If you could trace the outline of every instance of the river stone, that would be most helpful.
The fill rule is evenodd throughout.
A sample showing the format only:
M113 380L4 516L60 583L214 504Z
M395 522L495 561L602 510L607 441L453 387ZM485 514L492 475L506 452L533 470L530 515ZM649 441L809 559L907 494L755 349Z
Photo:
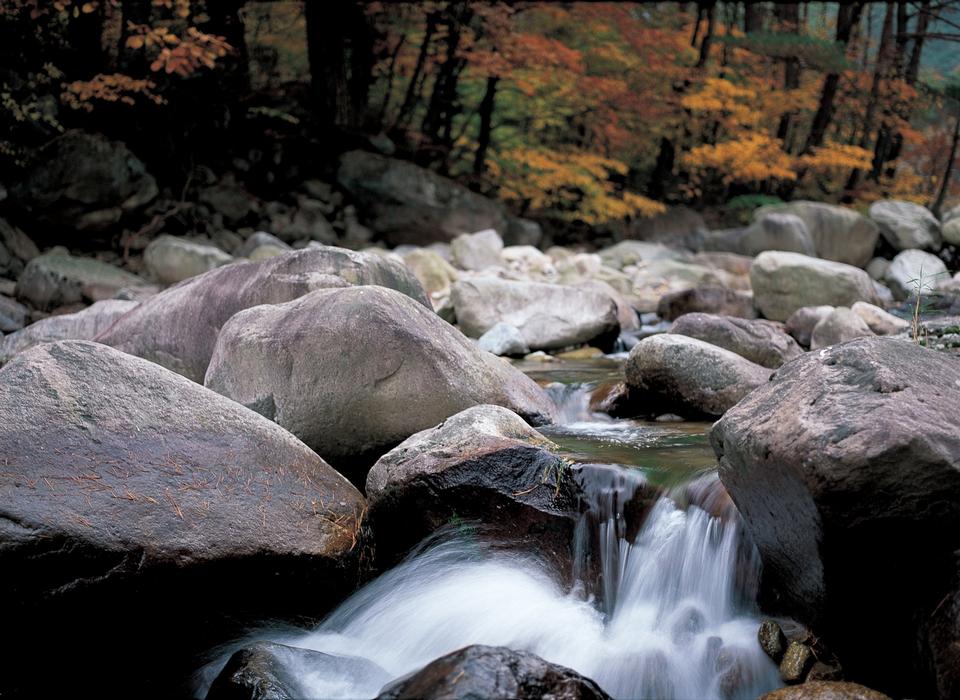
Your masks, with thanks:
M515 356L528 354L530 350L517 327L501 322L493 326L480 337L477 344L480 349L498 356Z
M899 251L914 249L939 250L941 243L941 233L940 224L932 212L920 205L910 202L895 200L880 200L870 205L869 210L869 217L878 224L882 236L893 248Z
M627 384L632 387L662 397L666 413L675 405L679 409L671 412L702 414L720 416L755 388L767 382L771 371L730 351L695 338L671 334L661 334L642 339L630 352L624 370Z
M953 553L960 548L960 438L955 419L960 413L960 363L957 358L894 338L868 337L808 353L777 370L772 379L725 414L711 431L711 441L720 459L720 477L736 503L763 559L763 601L817 630L851 674L883 689L908 695L920 684L910 659L916 663L916 620L926 619L939 602L955 571Z
M816 256L816 249L812 238L803 219L791 213L770 212L759 218L742 231L737 239L735 252L746 255L755 256L766 250L773 250L793 252Z
M112 299L97 302L83 310L70 314L57 315L42 319L0 340L0 365L5 364L15 355L35 345L60 340L90 340L114 323L119 318L136 306L138 302Z
M364 223L391 244L397 245L405 243L424 244L436 241L448 241L465 232L493 229L501 233L507 230L507 218L501 204L477 194L449 179L409 162L361 151L351 151L342 156L337 176L339 184L352 195L366 216Z
M527 345L533 350L556 349L584 343L609 345L617 338L619 327L616 304L608 295L596 291L570 286L533 282L509 281L488 276L459 281L452 287L452 298L458 325L467 336L478 338L499 322L510 324L518 329Z
M240 248L236 252L237 256L248 257L258 248L265 246L269 246L283 250L290 250L291 248L288 244L270 233L263 231L257 231L248 237Z
M289 433L253 412L155 364L88 341L61 341L30 348L0 370L0 504L0 565L5 634L0 649L7 663L2 686L29 688L31 695L54 696L69 687L71 695L103 694L103 679L88 672L92 665L110 658L114 687L145 687L162 697L180 696L175 685L188 674L199 652L237 632L247 620L321 613L356 581L364 499L351 484ZM57 674L49 674L48 660L34 652L53 629L71 652L60 660Z
M24 264L40 254L38 249L34 242L19 229L0 217L0 277L17 278L22 273Z
M599 251L599 256L603 265L619 270L631 265L656 260L679 260L689 256L685 253L659 243L631 240L626 240Z
M925 294L935 290L950 279L945 264L935 255L919 250L904 250L896 255L887 270L884 279L897 301L903 301L916 294L919 288Z
M558 273L552 259L534 246L508 246L503 249L500 255L501 264L506 267L512 275L518 276L522 279L529 279L555 281Z
M459 272L448 262L435 251L427 248L416 248L403 254L403 261L416 277L432 300L448 296L452 285L459 277Z
M941 228L943 241L948 244L956 246L960 246L960 217L955 217L955 218L948 220L943 223Z
M390 685L382 691L376 700L399 700L405 698L419 698L423 700L540 700L545 697L554 700L609 700L609 696L593 681L565 667L547 662L532 653L499 647L474 645L451 653L434 661L415 673Z
M882 281L891 261L881 257L874 257L865 268L870 277L876 281Z
M728 289L724 287L704 285L685 290L664 294L660 299L657 306L657 314L666 321L672 321L686 314L698 312L751 319L756 317L752 294L746 292Z
M164 285L173 284L234 261L233 257L214 246L197 243L189 240L168 235L162 235L150 243L144 251L144 263L151 277Z
M666 294L686 290L701 286L725 287L732 276L724 271L672 259L656 259L626 269L632 280L635 291L630 299L639 312L643 313L657 311L659 300Z
M783 657L787 647L787 640L782 629L778 623L774 620L766 619L761 622L758 631L758 640L762 649L775 663L779 664Z
M803 347L809 348L812 341L812 333L817 324L832 313L835 307L827 305L803 307L796 310L788 319L785 324L785 330Z
M818 322L812 331L810 349L814 350L844 342L860 337L875 335L865 321L848 307L836 307L826 316Z
M771 320L786 321L794 311L805 306L829 305L836 306L849 306L858 301L877 302L877 297L873 282L864 270L846 264L814 258L796 253L769 251L758 255L751 269L750 276L756 305L763 316Z
M372 254L355 252L340 248L319 246L287 253L261 262L241 263L220 267L174 286L148 299L95 339L100 342L113 346L125 352L148 359L202 384L220 328L236 313L252 306L289 301L316 289L357 285L379 285L396 289L429 308L429 302L417 280L402 263Z
M835 681L810 681L799 685L788 686L765 694L758 700L892 700L889 696L856 683Z
M754 211L754 220L761 220L775 214L790 214L796 216L802 220L812 240L816 257L861 267L868 263L874 253L879 234L878 228L876 224L853 209L825 203L799 200L788 203L764 206Z
M776 368L804 352L794 339L785 332L782 324L763 320L751 320L734 317L699 313L690 313L682 316L673 323L668 332L692 337L731 351L763 367Z
M911 324L906 320L898 317L877 306L863 302L856 302L850 309L865 322L872 332L878 335L894 335L909 328Z
M504 233L504 242L509 246L539 246L543 240L543 234L541 226L536 221L518 217L509 216L506 230Z
M428 309L395 290L370 286L315 291L289 303L258 306L238 313L225 324L218 337L205 381L206 386L264 415L290 431L326 459L345 468L362 468L409 436L474 405L491 403L508 407L536 425L552 421L556 408L540 387L506 362L476 348L473 343Z
M17 284L17 295L35 307L42 309L51 309L58 306L97 301L115 296L120 289L145 287L149 284L140 277L95 259L71 256L65 251L56 250L33 258L26 266Z
M798 641L791 641L787 646L780 663L779 668L782 680L789 684L801 683L815 660L813 653L810 647Z
M714 268L728 272L732 275L748 277L750 268L752 265L754 256L749 256L723 251L703 251L690 256L690 262L710 268Z
M0 295L0 333L12 333L23 328L26 323L29 311L26 307L15 300L4 295Z
M501 265L501 253L504 247L503 241L497 231L488 229L474 233L459 235L451 241L451 249L455 265L463 270L482 270L489 267L497 267Z
M387 563L453 519L477 520L513 540L532 544L540 554L562 564L568 562L568 548L575 524L576 497L568 463L551 451L559 448L528 425L515 413L499 406L481 404L455 414L437 426L412 435L377 461L367 474L365 492L369 498L371 523L377 538L377 555Z

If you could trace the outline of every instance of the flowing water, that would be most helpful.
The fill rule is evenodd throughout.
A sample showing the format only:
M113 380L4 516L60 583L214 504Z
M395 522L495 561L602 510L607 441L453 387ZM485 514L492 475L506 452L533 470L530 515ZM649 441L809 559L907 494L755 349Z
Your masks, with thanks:
M753 599L760 568L752 546L744 541L739 517L710 468L713 463L703 424L655 424L615 420L589 413L588 398L593 382L612 373L608 362L582 366L539 367L532 373L554 394L565 416L562 424L544 431L576 460L592 464L577 471L586 504L573 543L573 586L534 554L490 546L480 526L461 525L438 533L400 564L346 599L315 631L267 629L250 637L373 661L386 672L375 677L367 669L320 677L306 668L292 668L309 693L324 698L373 698L387 678L398 678L447 653L474 643L525 649L591 677L615 698L698 699L751 699L779 685L777 669L759 648L756 636L758 624ZM208 679L225 659L208 669Z

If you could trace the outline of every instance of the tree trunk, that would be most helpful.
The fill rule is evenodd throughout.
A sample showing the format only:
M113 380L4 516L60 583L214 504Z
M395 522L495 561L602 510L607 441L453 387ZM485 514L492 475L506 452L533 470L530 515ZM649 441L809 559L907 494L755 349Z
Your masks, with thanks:
M425 117L422 124L422 133L443 151L449 149L453 118L457 110L457 85L459 76L465 65L465 59L458 55L463 27L469 20L472 13L466 2L456 2L448 6L446 13L447 34L445 59L438 71Z
M715 25L716 5L716 1L711 1L707 6L706 10L707 18L707 25L703 39L701 43L699 58L696 67L701 68L705 66L709 58L714 32Z
M917 82L921 56L930 19L930 0L924 0L920 5L915 33L916 35L912 49L907 69L905 78L908 84L913 85Z
M762 31L763 27L763 18L762 7L756 3L748 1L744 3L744 15L743 22L744 32L747 33Z
M666 192L666 184L671 176L675 162L676 153L674 145L670 139L665 136L661 137L659 150L654 169L651 175L647 190L648 194L655 199L663 199Z
M421 80L427 55L429 51L429 47L437 26L437 15L432 12L427 14L424 38L419 51L413 74L411 76L399 114L393 128L407 128L422 85Z
M960 112L956 118L950 153L936 199L931 209L934 214L939 217L942 208L947 195L953 174L953 169L958 153L958 144L960 144Z
M795 35L799 33L799 6L796 2L777 6L776 11L782 30ZM800 86L801 65L796 57L789 57L784 60L784 90L797 90ZM793 113L789 112L782 115L777 132L777 137L783 141L783 149L789 153L789 146L787 138L789 134Z
M876 142L871 172L871 178L878 183L886 163L894 161L898 157L902 143L901 135L894 125L894 117L904 121L908 120L910 115L910 104L896 95L890 95L884 102L882 119ZM888 81L906 80L906 74L909 69L909 59L907 54L908 28L907 3L901 0L897 4L896 20L897 24L897 32L894 44L893 55L888 63L887 74Z
M492 129L492 120L494 109L497 85L500 77L492 76L487 78L485 93L479 107L480 126L478 138L478 145L475 155L473 170L474 174L478 176L483 174L487 152L491 143Z

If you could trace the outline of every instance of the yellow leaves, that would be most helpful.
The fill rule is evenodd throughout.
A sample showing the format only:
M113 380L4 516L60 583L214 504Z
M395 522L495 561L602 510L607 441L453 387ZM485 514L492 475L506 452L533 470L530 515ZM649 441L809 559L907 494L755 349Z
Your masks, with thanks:
M734 182L755 183L770 179L783 180L795 180L797 176L795 170L798 165L797 161L782 150L782 142L763 133L748 133L740 138L712 145L703 145L694 148L683 157L684 163L692 169L696 175L701 177L709 170L714 170L721 174L722 181L727 185Z
M165 103L163 98L153 91L157 84L145 79L136 79L124 74L99 74L87 81L75 81L64 85L64 90L61 95L61 101L72 108L89 112L93 110L93 103L97 100L108 102L120 103L131 106L135 104L135 97L139 95L158 105Z
M851 170L856 169L867 170L872 167L873 153L866 149L851 145L828 141L814 152L799 159L801 164L815 171L821 172L835 170Z
M185 36L181 38L164 26L151 27L130 23L128 26L131 33L126 42L127 47L135 50L143 48L159 50L150 67L155 72L175 73L183 77L188 77L201 68L213 68L217 59L226 55L232 48L224 37L202 32L192 26L187 28Z

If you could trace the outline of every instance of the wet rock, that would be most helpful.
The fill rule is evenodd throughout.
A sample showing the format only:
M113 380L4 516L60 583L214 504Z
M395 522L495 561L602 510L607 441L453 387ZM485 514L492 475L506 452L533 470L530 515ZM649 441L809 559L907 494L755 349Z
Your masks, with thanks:
M763 560L763 601L813 627L836 654L850 676L897 694L911 694L926 682L912 641L920 636L915 625L936 607L956 570L953 555L960 544L960 436L955 427L960 412L960 368L957 358L898 339L870 336L804 355L779 369L770 380L725 414L711 431L711 441L720 459L720 476L741 513Z
M869 206L869 216L879 227L881 235L893 248L899 251L914 249L939 250L941 243L940 223L932 213L923 206L910 202L895 200L880 200Z
M698 313L690 313L679 317L671 326L669 332L696 338L728 350L764 367L776 368L804 352L793 338L785 332L782 325L775 322Z
M771 371L730 351L691 337L671 334L662 334L643 339L631 350L624 369L627 384L636 389L661 397L667 406L676 406L680 414L721 415L755 388L767 382Z
M594 682L565 667L550 663L530 653L505 648L473 645L435 660L419 671L390 685L382 691L376 700L397 700L411 698L426 700L470 700L474 698L487 698L491 700L539 700L544 697L559 700L606 700L610 697Z
M670 628L671 639L674 644L682 646L690 643L696 635L700 634L706 628L706 619L702 611L694 605L689 605L680 609L674 613Z
M642 405L643 397L636 395L643 393L632 389L623 381L601 384L591 393L589 407L590 411L604 413L617 418L627 418L639 415L645 410ZM682 420L678 416L676 420Z
M215 268L232 262L234 258L215 246L201 244L185 239L167 235L163 235L151 242L144 251L144 263L151 277L164 285L173 284L201 274Z
M757 256L750 273L756 306L763 316L771 320L786 321L795 310L807 306L829 305L834 306L849 306L858 301L876 302L877 298L872 281L865 271L846 264L813 258L795 253L768 251Z
M482 270L489 267L497 267L501 265L501 253L504 247L503 241L498 233L491 228L473 233L459 235L451 241L451 249L456 266L464 270Z
M102 680L83 671L107 657L117 666L110 673L115 687L146 687L161 697L182 696L177 684L187 676L200 652L235 634L249 619L288 618L311 609L319 613L348 591L356 579L364 501L358 491L302 443L270 421L155 364L89 341L62 341L29 348L0 370L0 502L4 503L0 540L0 597L6 633L0 647L6 662L4 688L31 688L30 694L49 696L103 694ZM31 651L54 630L72 652L61 660L58 674L50 674L46 661ZM177 630L175 644L157 630Z
M818 660L814 662L810 669L807 673L805 682L826 681L839 681L843 680L843 672L839 665L828 664Z
M15 355L35 345L60 340L90 340L114 323L119 318L136 306L139 302L119 300L102 300L77 313L52 316L38 321L0 340L0 365L5 364Z
M754 212L754 220L762 220L773 214L790 214L796 216L802 220L812 240L816 256L828 260L862 267L867 264L874 252L878 238L879 230L876 224L853 209L825 203L800 200L782 204L764 206Z
M813 330L820 321L830 315L835 307L828 305L803 307L795 311L788 319L785 324L785 330L803 347L809 348L811 343Z
M817 323L812 332L810 348L813 350L845 342L859 337L874 336L873 332L862 318L848 307L837 307Z
M20 183L12 193L18 204L28 211L33 220L63 234L63 240L76 244L84 241L75 232L98 231L117 223L126 214L142 207L155 198L158 192L154 178L146 172L145 167L121 142L110 141L100 135L71 130L49 143L40 150Z
M921 625L922 638L925 646L924 655L928 660L933 672L933 689L939 698L956 698L960 693L960 594L954 591L941 598L927 615L923 617L924 621Z
M429 302L417 280L402 263L375 255L331 247L320 247L295 251L260 262L239 263L217 268L166 290L150 298L97 337L97 341L155 362L198 382L202 382L220 329L235 313L254 305L283 303L317 289L354 285L378 285L399 290L429 308Z
M722 647L718 650L715 662L715 670L717 674L717 689L722 700L732 700L743 696L745 687L749 686L752 676L750 664L744 657L743 651L735 647Z
M478 339L478 348L499 356L520 356L528 354L530 350L518 329L508 324L500 322L493 326Z
M878 335L894 335L909 328L909 322L891 314L877 306L863 302L857 302L850 309L865 322L872 332Z
M659 300L666 294L688 290L699 286L718 287L727 287L731 276L724 271L670 259L658 259L625 269L630 276L635 290L629 299L640 313L657 311Z
M436 241L450 241L461 233L489 229L504 232L507 227L507 218L500 204L477 194L451 180L408 162L361 151L351 151L342 156L337 176L338 182L356 199L365 215L365 224L394 246L405 243L424 244Z
M855 683L843 682L815 681L782 688L763 695L759 700L891 700L887 695Z
M140 277L98 260L71 256L66 251L54 250L32 259L26 266L17 284L17 296L38 308L48 310L58 306L97 301L115 296L120 289L127 288L147 287L148 283Z
M615 302L620 331L637 331L641 326L638 315L628 300L616 289L606 282L599 280L592 280L575 284L578 288L595 291L605 295Z
M15 300L0 294L0 333L12 333L23 328L26 323L29 311L26 307Z
M787 647L787 640L782 629L778 623L773 620L767 619L762 621L758 630L758 640L762 649L775 663L779 664L783 657Z
M665 320L672 321L684 315L697 312L750 319L757 318L751 293L728 289L724 287L704 285L685 290L664 294L657 303L657 314Z
M459 327L468 336L478 338L499 322L504 322L517 328L530 349L553 349L585 343L611 345L620 331L616 304L609 296L592 290L544 283L511 281L487 277L458 281L453 287L451 295Z
M232 316L219 333L204 385L278 422L329 461L363 478L365 468L389 449L416 432L432 427L462 410L478 404L505 405L536 425L551 421L556 414L552 400L534 382L502 360L477 349L474 344L428 309L395 290L369 286L318 290L287 303L254 307Z
M792 640L787 646L780 663L779 669L782 680L789 684L795 684L803 681L807 672L813 664L815 660L812 650L805 644Z
M924 294L935 290L950 279L946 267L938 257L920 250L905 250L897 254L886 271L884 279L897 301L902 301L915 294L919 291Z

